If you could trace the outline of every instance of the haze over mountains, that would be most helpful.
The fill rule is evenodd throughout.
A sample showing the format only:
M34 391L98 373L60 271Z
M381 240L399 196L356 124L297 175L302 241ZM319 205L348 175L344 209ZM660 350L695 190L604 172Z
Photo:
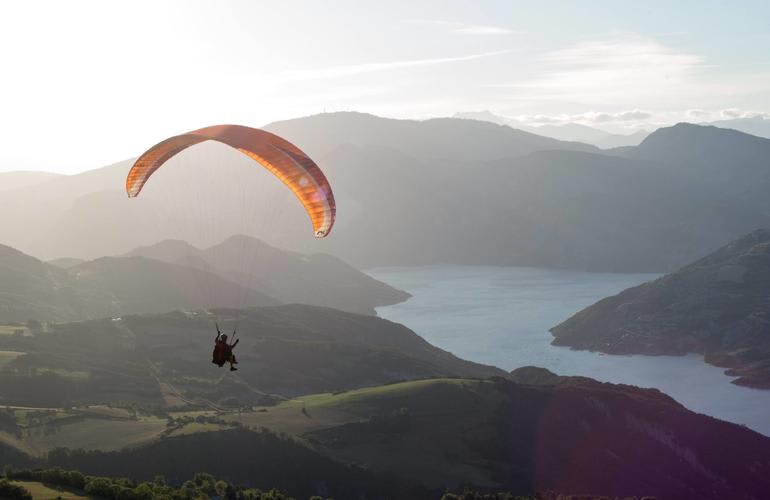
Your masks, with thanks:
M770 116L764 115L759 116L736 118L712 121L704 124L707 125L712 125L717 127L737 130L749 134L770 139Z
M557 124L527 125L517 120L496 114L488 111L456 112L453 117L485 121L502 125L561 140L584 142L605 149L618 147L638 145L650 132L646 130L639 130L626 134L611 133L601 129L578 123L570 122ZM698 122L699 125L714 126L725 129L732 129L763 138L770 138L770 117L765 114L758 115L723 119L705 122Z
M51 172L25 171L12 171L0 173L0 191L6 191L35 185L61 176L60 174L50 173Z
M153 245L132 250L126 256L140 256L189 267L218 275L229 281L250 289L258 290L285 303L300 303L334 308L346 311L374 314L374 307L389 305L406 300L410 294L393 288L361 272L335 257L324 254L305 255L278 249L248 236L237 235L207 249L200 250L185 242L177 240L166 240Z
M151 247L140 248L123 257L102 257L89 261L66 259L45 263L9 247L0 245L0 322L47 321L70 321L144 313L159 313L179 309L226 307L242 308L290 303L305 303L370 314L374 314L374 307L399 302L406 299L408 295L368 276L333 257L325 255L306 256L277 249L248 237L233 237L203 252L181 241L165 241Z
M683 124L657 130L639 145L604 151L586 144L559 141L489 123L466 119L394 120L356 113L331 113L271 124L267 128L299 145L319 162L334 188L338 207L338 224L330 237L319 241L310 237L306 215L288 190L246 157L218 144L204 144L184 152L159 171L139 198L129 201L121 191L128 162L11 191L2 196L0 224L8 244L41 258L74 257L88 258L119 254L166 239L181 239L204 248L239 233L260 237L272 244L305 253L329 253L358 266L446 263L541 266L606 271L670 271L756 228L770 226L770 213L765 199L770 141L729 130ZM245 200L249 215L242 215Z

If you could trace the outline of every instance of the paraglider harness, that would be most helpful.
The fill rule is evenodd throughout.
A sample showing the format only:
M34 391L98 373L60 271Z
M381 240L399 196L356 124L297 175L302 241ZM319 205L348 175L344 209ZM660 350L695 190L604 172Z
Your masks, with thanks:
M215 322L217 334L215 338L215 345L212 357L212 362L221 368L226 362L234 363L235 361L232 351L234 347L238 344L239 339L230 345L226 340L226 335L223 335L218 326ZM237 333L237 329L234 329L231 340L232 341L235 337Z

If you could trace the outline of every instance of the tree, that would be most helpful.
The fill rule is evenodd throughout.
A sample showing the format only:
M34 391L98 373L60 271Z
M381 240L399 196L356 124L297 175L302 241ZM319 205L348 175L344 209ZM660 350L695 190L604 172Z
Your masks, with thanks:
M0 498L11 500L32 500L33 498L29 491L22 487L14 484L5 479L0 479Z

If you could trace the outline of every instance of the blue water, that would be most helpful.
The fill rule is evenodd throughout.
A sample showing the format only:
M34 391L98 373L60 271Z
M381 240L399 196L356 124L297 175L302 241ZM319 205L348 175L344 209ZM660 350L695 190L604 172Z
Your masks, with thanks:
M694 411L747 426L766 435L770 435L770 392L734 386L721 369L704 363L701 356L615 356L551 346L552 337L548 330L588 305L631 286L655 279L658 275L594 273L510 267L460 266L378 268L367 271L370 275L395 287L408 291L414 296L404 303L376 309L379 316L406 325L431 343L462 358L499 367L508 370L527 365L541 366L561 375L583 375L603 381L658 388Z

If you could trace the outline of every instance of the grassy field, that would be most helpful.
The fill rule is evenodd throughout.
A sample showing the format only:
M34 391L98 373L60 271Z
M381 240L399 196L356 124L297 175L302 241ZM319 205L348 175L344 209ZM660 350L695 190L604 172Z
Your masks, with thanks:
M82 419L56 427L54 431L48 431L40 429L23 438L23 443L37 455L45 453L57 447L92 449L111 451L148 442L159 437L166 427L166 420L154 417L144 417L137 420L123 420L86 417Z
M0 443L7 445L29 455L35 455L35 450L30 447L28 443L21 439L7 432L0 431Z
M488 484L488 480L477 466L461 464L442 455L448 450L461 454L466 453L457 437L469 430L482 427L502 397L491 381L450 378L413 381L343 392L310 395L246 412L219 413L212 411L173 412L168 415L176 419L203 416L217 418L252 428L264 428L294 436L346 462L371 464L385 470L416 478L433 477L437 483L451 477L471 477L476 484ZM24 428L24 435L21 439L6 433L0 434L0 440L34 455L41 455L57 447L92 449L110 451L143 444L162 437L167 428L167 419L160 417L141 417L135 420L126 410L95 405L66 411L49 412L34 420L33 425ZM168 434L174 436L223 430L228 426L212 422L192 422ZM390 428L405 423L409 425L404 428Z
M13 335L20 331L21 331L23 335L28 336L32 335L27 327L15 325L0 325L0 335Z
M78 382L81 382L87 380L91 374L89 372L77 370L70 370L58 368L39 368L37 373L49 373L57 375L64 378Z
M312 418L321 410L343 411L359 418L360 425L332 425L305 433L302 437L318 446L325 448L336 458L345 462L370 464L374 468L434 485L451 484L459 477L478 485L493 487L495 483L473 458L476 454L465 446L464 440L470 433L485 432L486 423L504 398L491 381L452 379L433 379L395 384L351 391L335 395L321 395L305 400L306 411Z
M264 427L291 435L298 435L357 421L376 415L399 410L407 406L412 411L423 411L434 412L436 408L452 408L451 401L444 401L446 393L466 390L471 391L482 385L491 385L484 381L461 379L429 379L354 390L334 394L328 393L305 396L281 403L276 406L256 408L254 412L235 413L224 416L225 420L236 421L248 427Z
M104 405L91 405L77 408L76 411L80 413L110 418L125 419L131 418L132 416L131 412L123 408L116 408Z
M39 482L18 481L14 481L15 484L22 486L32 494L34 500L54 500L58 499L67 500L88 500L93 497L85 496L65 490L57 490L56 487L51 486L47 486Z
M214 432L224 430L230 427L214 423L190 423L179 429L176 429L169 434L170 437L192 434L203 432Z

